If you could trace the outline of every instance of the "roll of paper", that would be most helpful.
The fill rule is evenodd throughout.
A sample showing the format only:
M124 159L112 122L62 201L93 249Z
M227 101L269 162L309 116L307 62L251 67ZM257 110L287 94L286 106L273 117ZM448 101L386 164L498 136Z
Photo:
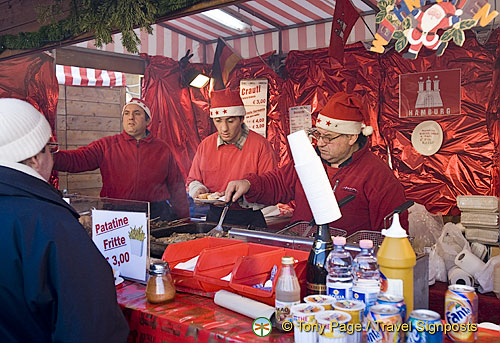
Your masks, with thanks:
M480 271L484 268L485 264L483 261L476 256L470 251L463 249L455 258L455 264L462 269L468 273L474 276L476 272Z
M324 224L332 222L340 218L341 214L338 204L320 158L316 156L310 160L309 163L301 165L294 165L303 188L314 218L317 224Z
M455 266L449 270L448 275L449 284L458 284L470 286L474 286L474 277L459 267Z
M221 290L215 293L214 302L218 305L244 315L253 319L260 317L264 317L270 320L273 315L275 311L275 308L263 303L223 290Z
M288 140L291 150L293 159L295 164L299 165L308 163L313 157L318 157L305 131L301 130L293 133L287 136Z

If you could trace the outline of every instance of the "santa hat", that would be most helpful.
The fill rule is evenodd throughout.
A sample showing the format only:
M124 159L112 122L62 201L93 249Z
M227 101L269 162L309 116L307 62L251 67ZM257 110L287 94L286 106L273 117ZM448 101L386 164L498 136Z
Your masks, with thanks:
M36 155L43 149L49 140L51 135L51 129L49 124L45 117L33 106L27 102L18 99L10 98L1 98L0 103L0 160L10 162L19 162Z
M368 123L368 115L364 109L359 99L355 95L339 92L332 96L325 106L320 112L316 121L316 127L342 134L359 134L361 133L366 136L373 134L373 127L365 125Z
M211 103L210 108L210 118L224 117L231 116L245 116L246 112L238 91L233 91L229 89L225 89L223 90L213 91L210 99Z
M138 98L133 98L128 102L126 103L122 110L122 116L125 109L128 105L133 104L137 105L143 109L150 120L152 118L151 113L151 111L144 101Z

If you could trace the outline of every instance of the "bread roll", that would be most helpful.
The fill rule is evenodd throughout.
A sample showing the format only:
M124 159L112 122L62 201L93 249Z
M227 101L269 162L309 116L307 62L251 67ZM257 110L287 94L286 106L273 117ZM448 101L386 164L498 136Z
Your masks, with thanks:
M203 193L201 194L200 194L196 197L199 199L207 199L210 194L211 193Z

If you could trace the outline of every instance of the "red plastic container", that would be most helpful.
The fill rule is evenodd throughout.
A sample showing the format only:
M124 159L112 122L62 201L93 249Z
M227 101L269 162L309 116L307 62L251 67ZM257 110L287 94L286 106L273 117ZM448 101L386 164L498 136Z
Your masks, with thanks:
M244 296L267 304L273 306L275 305L275 289L277 281L281 268L281 257L286 256L292 256L297 261L294 265L295 272L299 281L301 289L301 298L305 297L306 289L306 266L309 253L304 251L282 248L268 255L261 254L250 256L246 256L239 259L236 263L231 281L229 285L232 291ZM273 286L271 291L255 288L251 285L262 283L270 279L270 274L274 265L278 265L278 270L273 281Z
M194 278L198 280L203 290L207 292L214 292L222 289L230 291L229 281L220 279L226 276L231 272L235 273L234 267L238 260L245 256L254 256L258 254L263 259L276 255L276 251L282 251L282 248L265 245L249 243L243 243L236 245L232 245L216 248L204 250L199 259L194 272Z
M243 244L239 241L225 238L205 237L206 238L197 239L189 241L169 244L162 255L162 260L168 262L175 285L178 286L194 289L202 289L198 280L193 278L194 271L175 269L175 267L178 263L185 262L201 254L206 249L214 248L231 245L238 245Z

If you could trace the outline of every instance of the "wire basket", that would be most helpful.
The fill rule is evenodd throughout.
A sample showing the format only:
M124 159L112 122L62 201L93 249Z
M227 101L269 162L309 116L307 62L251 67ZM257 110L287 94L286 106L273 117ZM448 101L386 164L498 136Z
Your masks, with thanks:
M371 240L373 243L373 249L375 253L382 243L384 238L380 231L360 230L351 235L346 238L346 243L353 245L358 245L360 240ZM408 237L410 244L413 246L414 237Z
M290 225L279 231L277 233L281 234L285 234L293 236L312 237L317 230L317 226L315 225L310 229L308 235L304 236L307 232L306 231L309 226L309 222L305 221L300 221ZM341 229L329 227L330 231L330 235L333 237L338 236L347 237L347 232Z

